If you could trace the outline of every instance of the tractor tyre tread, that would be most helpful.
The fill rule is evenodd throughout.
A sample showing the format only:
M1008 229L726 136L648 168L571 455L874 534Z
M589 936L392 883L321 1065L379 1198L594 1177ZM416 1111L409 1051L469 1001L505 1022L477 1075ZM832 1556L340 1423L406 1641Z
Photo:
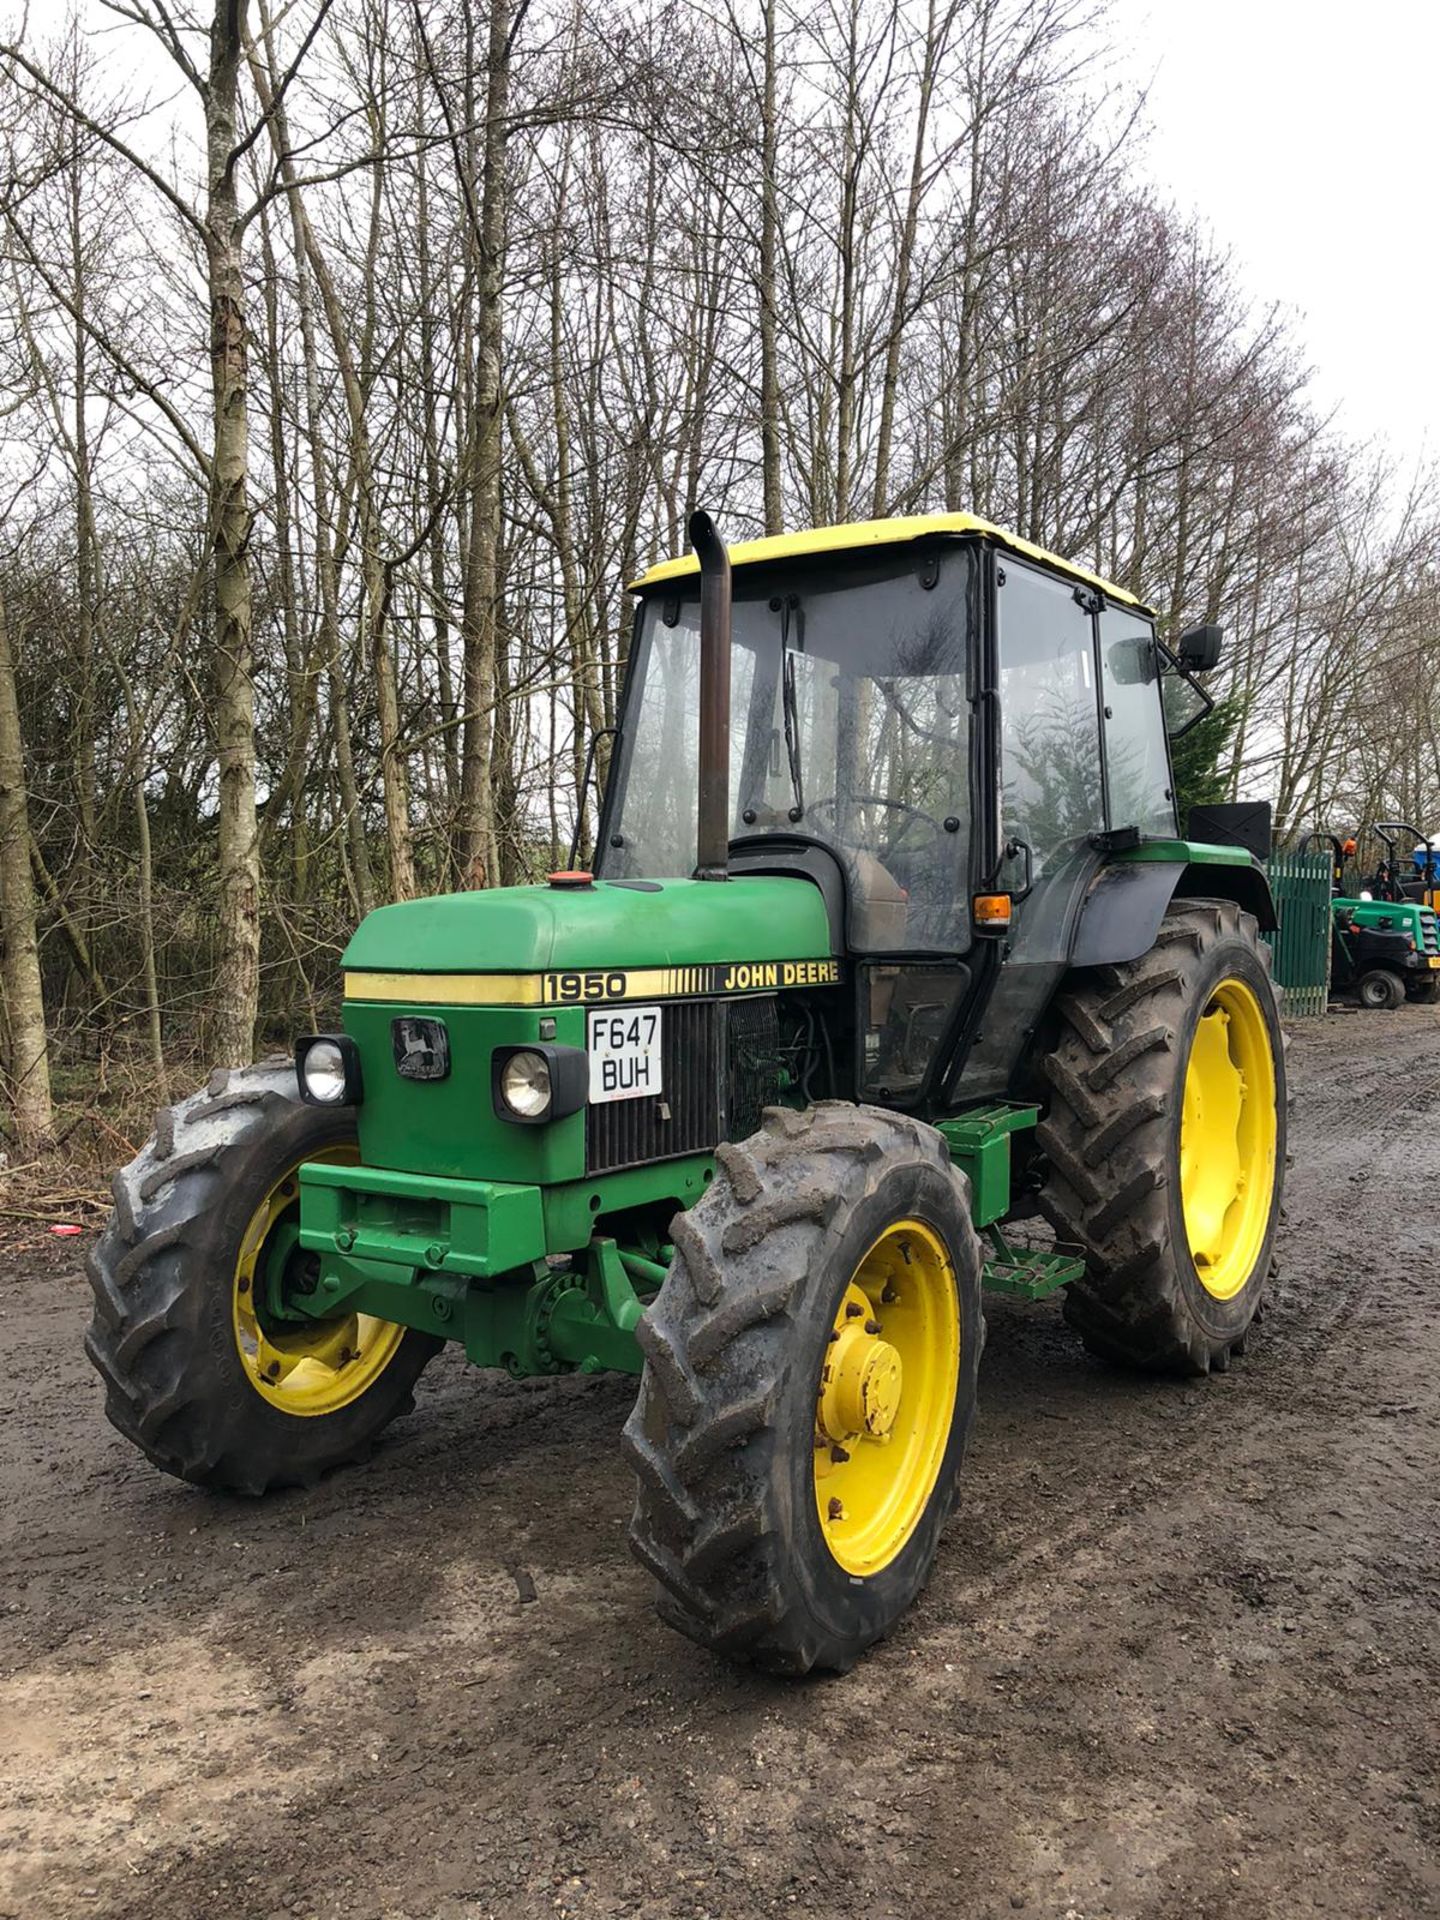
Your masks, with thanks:
M166 1473L214 1489L254 1495L285 1485L310 1485L333 1466L365 1457L381 1427L413 1406L412 1387L440 1342L413 1331L362 1398L335 1414L304 1419L276 1413L245 1381L234 1346L229 1271L217 1278L210 1237L232 1179L270 1135L300 1112L291 1062L271 1060L248 1069L218 1069L202 1091L159 1111L153 1136L135 1159L113 1176L114 1210L85 1262L94 1302L84 1350L105 1383L105 1412L114 1427Z
M1049 1106L1035 1138L1049 1165L1039 1207L1061 1239L1078 1244L1086 1258L1086 1277L1067 1288L1064 1316L1096 1356L1149 1371L1193 1376L1227 1369L1232 1353L1240 1354L1272 1260L1274 1225L1257 1269L1263 1278L1245 1288L1245 1322L1236 1326L1221 1312L1199 1311L1182 1278L1171 1223L1171 1127L1184 1082L1178 1057L1184 1021L1211 951L1220 941L1239 942L1253 950L1268 979L1271 958L1254 917L1227 900L1173 900L1153 947L1134 962L1090 969L1056 999L1062 1034L1044 1064ZM1277 1182L1283 1169L1284 1057L1278 1040L1275 1049L1281 1132Z
M793 1517L777 1507L775 1406L795 1362L797 1315L831 1224L874 1192L898 1158L919 1163L927 1180L940 1180L958 1218L955 1270L973 1290L956 1404L958 1447L942 1498L947 1516L973 1407L980 1346L978 1242L969 1221L968 1191L939 1134L906 1115L840 1101L822 1101L806 1112L769 1108L756 1135L717 1154L717 1179L700 1202L671 1225L676 1252L665 1285L639 1325L646 1362L640 1392L621 1443L638 1482L630 1539L636 1557L658 1582L660 1617L705 1648L771 1672L796 1675L818 1666L843 1672L884 1628L856 1635L827 1630L796 1585L784 1535Z

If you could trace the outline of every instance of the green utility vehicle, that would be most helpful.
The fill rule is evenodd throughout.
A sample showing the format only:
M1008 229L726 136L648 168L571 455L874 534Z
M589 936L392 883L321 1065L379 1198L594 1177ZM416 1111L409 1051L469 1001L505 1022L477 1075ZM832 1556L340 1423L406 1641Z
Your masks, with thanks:
M1301 842L1302 850L1318 837L1329 841L1333 872L1330 989L1333 996L1352 997L1362 1009L1394 1011L1408 1000L1433 1002L1440 984L1440 919L1432 906L1429 878L1406 879L1396 857L1395 836L1399 823L1378 823L1370 830L1386 848L1369 880L1357 888L1347 884L1347 870L1357 854L1357 838L1307 834Z
M706 1647L778 1672L845 1668L900 1617L926 1579L951 1505L976 1402L984 1287L1029 1299L1065 1288L1065 1315L1095 1354L1156 1370L1203 1375L1242 1351L1271 1265L1285 1147L1285 1074L1263 930L1274 924L1266 877L1245 851L1179 839L1162 707L1205 706L1189 671L1214 666L1219 630L1197 629L1171 655L1132 595L978 519L956 514L851 525L727 547L698 513L689 556L644 574L594 866L538 885L420 900L374 911L345 950L343 1031L299 1040L295 1061L218 1071L205 1089L160 1115L153 1140L115 1180L115 1213L90 1262L96 1310L88 1342L114 1424L161 1468L208 1487L261 1494L355 1459L398 1412L442 1340L516 1376L610 1369L639 1376L622 1449L638 1484L632 1545L658 1582L663 1618Z

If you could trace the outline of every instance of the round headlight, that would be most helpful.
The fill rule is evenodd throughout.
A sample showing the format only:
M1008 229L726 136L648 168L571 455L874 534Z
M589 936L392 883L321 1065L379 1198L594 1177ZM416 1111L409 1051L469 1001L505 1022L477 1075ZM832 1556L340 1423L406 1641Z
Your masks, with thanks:
M517 1115L526 1119L539 1119L551 1103L552 1093L549 1063L543 1055L526 1051L514 1053L505 1063L500 1074L500 1093L507 1106Z
M341 1050L333 1040L320 1039L305 1051L301 1070L305 1092L312 1100L328 1104L342 1104L346 1094L346 1068Z

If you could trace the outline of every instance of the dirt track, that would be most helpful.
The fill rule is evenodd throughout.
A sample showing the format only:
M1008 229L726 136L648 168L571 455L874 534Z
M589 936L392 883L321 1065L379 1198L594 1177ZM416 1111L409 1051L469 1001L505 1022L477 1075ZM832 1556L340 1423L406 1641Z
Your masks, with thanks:
M616 1380L513 1387L442 1356L422 1384L419 1407L369 1466L258 1505L209 1497L158 1476L108 1428L80 1343L88 1297L69 1254L0 1275L0 1916L316 1915L321 1920L479 1920L479 1915L948 1916L1410 1916L1440 1913L1440 1012L1418 1009L1297 1026L1285 1268L1249 1359L1201 1386L1152 1383L1109 1372L1078 1351L1054 1306L992 1307L980 1419L958 1511L927 1594L902 1631L846 1679L790 1687L737 1675L659 1627L623 1539L630 1492L616 1452L630 1391Z

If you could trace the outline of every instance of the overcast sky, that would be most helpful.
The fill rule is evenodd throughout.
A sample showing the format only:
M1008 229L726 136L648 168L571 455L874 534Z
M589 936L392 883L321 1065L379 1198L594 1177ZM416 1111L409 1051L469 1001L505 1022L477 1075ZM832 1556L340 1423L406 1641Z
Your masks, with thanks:
M1280 301L1294 311L1312 369L1315 401L1351 438L1385 440L1404 464L1440 457L1440 245L1436 187L1440 169L1440 0L1373 0L1369 8L1340 7L1335 0L1110 0L1105 36L1118 44L1112 78L1131 89L1148 85L1150 131L1132 160L1181 207L1195 212L1237 259L1242 283L1259 304ZM106 38L111 59L138 63L148 83L163 95L174 81L141 35L112 34ZM30 27L37 36L63 18L67 0L29 0ZM89 19L114 25L94 0L83 0Z
M1124 76L1149 82L1152 128L1140 164L1182 207L1195 210L1233 251L1252 296L1293 306L1314 372L1314 396L1350 436L1384 438L1404 461L1440 457L1440 238L1436 188L1440 170L1440 0L1376 0L1361 8L1310 0L1112 0L1111 31L1124 48Z

